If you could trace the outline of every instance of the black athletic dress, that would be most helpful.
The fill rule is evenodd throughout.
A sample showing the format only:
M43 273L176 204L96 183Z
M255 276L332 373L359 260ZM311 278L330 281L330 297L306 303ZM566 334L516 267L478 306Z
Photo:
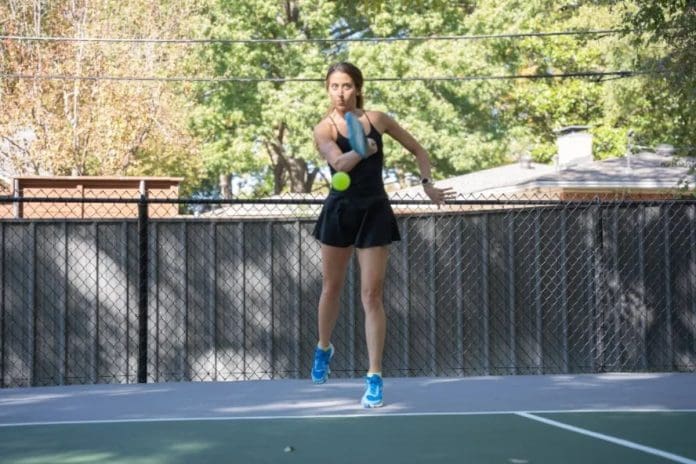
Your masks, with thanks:
M382 136L367 117L370 124L370 133L366 136L376 141L378 149L376 153L361 161L348 173L351 179L350 187L344 191L337 191L332 188L324 204L314 230L313 235L323 244L340 247L354 246L358 248L364 248L387 245L400 239L397 222L385 191L382 175L384 157ZM344 154L352 150L349 141L336 127L337 135L336 143ZM336 171L329 165L332 176Z

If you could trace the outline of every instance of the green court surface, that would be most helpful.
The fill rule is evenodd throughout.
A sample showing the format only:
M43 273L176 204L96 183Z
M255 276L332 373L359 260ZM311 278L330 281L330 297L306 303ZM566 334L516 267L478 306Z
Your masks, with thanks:
M696 463L696 412L584 412L580 413L534 413L534 417L551 420L616 439L627 440L629 445L615 443L512 413L470 414L367 415L363 416L193 420L139 421L7 426L0 428L0 463L32 464L37 463L85 463L92 462L146 464L163 463L352 463L360 461L399 463L609 463ZM639 450L631 444L648 448Z
M334 464L363 462L390 463L556 464L561 463L671 463L696 464L696 375L688 373L614 373L610 374L389 378L385 379L385 407L368 411L359 406L364 386L361 379L334 379L319 387L304 378L231 382L183 382L140 384L102 384L0 389L0 464L76 464L89 463L152 464L303 463Z

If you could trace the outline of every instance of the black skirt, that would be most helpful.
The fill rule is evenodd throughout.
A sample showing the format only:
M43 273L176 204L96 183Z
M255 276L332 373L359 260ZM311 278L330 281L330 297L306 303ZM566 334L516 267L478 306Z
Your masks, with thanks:
M358 248L365 248L388 245L392 242L401 240L396 219L388 199L385 195L369 197L353 197L331 193L326 199L312 235L322 243L330 246L343 247L354 246Z

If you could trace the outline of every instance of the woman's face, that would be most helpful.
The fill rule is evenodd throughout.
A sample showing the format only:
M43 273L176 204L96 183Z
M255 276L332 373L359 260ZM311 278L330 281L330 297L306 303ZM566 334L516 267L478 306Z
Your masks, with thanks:
M334 71L329 77L327 86L328 94L334 108L342 112L352 111L356 109L357 95L358 91L350 75L339 71Z

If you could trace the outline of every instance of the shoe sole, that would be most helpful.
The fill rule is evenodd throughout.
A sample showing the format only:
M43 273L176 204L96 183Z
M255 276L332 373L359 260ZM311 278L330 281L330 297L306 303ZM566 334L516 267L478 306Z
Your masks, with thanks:
M362 406L367 409L374 408L378 408L383 406L383 402L376 403L372 403L362 402Z
M327 382L328 379L331 372L329 369L326 375L326 376L320 379L314 379L316 378L312 377L312 382L317 385L323 384Z

